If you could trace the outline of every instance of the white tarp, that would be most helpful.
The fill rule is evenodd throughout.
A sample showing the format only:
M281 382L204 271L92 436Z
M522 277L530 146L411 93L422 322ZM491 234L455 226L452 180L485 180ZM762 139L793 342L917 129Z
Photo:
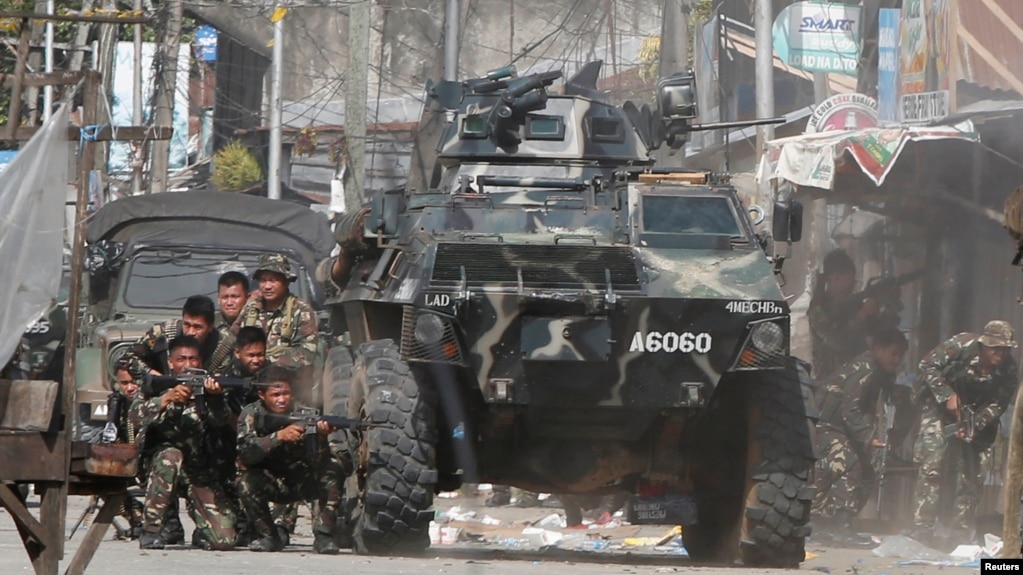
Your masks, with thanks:
M65 106L61 106L0 174L0 367L6 364L13 355L26 328L40 317L56 300L62 270L64 228L65 224L64 207L68 178L68 114Z

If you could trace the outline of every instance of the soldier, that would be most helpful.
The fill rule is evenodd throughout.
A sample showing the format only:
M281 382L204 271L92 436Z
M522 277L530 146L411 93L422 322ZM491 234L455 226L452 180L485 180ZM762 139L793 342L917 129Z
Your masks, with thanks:
M854 292L856 277L856 267L851 257L843 250L837 249L828 253L823 260L822 273L818 276L808 311L808 317L812 340L813 376L819 381L828 377L838 368L867 350L867 337L871 332L898 325L898 317L891 309L882 310L881 302L873 298L868 298L860 302L851 302L850 298Z
M920 465L916 486L916 505L912 536L926 542L932 541L942 480L953 479L946 487L954 491L954 517L951 522L952 536L973 539L977 507L985 475L991 471L993 450L1001 416L1014 396L1017 384L1017 364L1010 354L1017 346L1011 326L1006 321L994 320L986 324L981 334L959 333L938 346L920 362L921 382L917 391L922 405L919 432L914 448L914 459ZM946 463L952 467L951 473L942 478L942 463L948 451L950 459Z
M816 525L815 534L830 535L834 542L857 546L868 545L871 541L860 538L851 528L851 523L866 502L879 471L881 450L899 444L911 430L913 421L912 393L908 386L896 384L896 373L908 348L908 341L899 330L892 328L877 333L872 340L871 349L842 367L826 381L816 401L821 415L815 431L815 450L819 455L814 473L816 493L812 509ZM882 429L886 405L897 416L895 430L888 433ZM887 435L888 441L884 443L881 438Z
M221 485L238 520L239 545L247 545L248 532L244 512L241 506L236 484L237 432L237 420L244 406L259 399L253 390L231 389L224 392L225 400L230 411L230 425L208 434L210 453L214 455L213 466L219 475ZM240 329L235 340L234 355L227 369L221 375L253 381L266 365L266 335L260 327L248 326Z
M258 414L290 414L293 410L291 383L293 372L271 365L260 377L259 401L246 405L239 420L238 436L239 484L249 525L256 538L248 548L254 551L279 551L285 546L286 531L274 525L268 502L284 503L314 499L317 503L314 515L314 552L322 554L336 554L339 550L333 539L337 508L341 495L342 470L339 463L330 451L327 436L337 430L321 421L316 426L316 453L310 453L308 445L303 442L303 426L293 424L273 432L257 428Z
M168 372L169 341L181 335L193 337L199 342L202 361L200 367L211 373L217 373L226 368L230 360L234 336L230 333L221 333L215 329L215 308L211 299L201 295L193 295L187 299L182 309L182 319L156 324L138 341L126 355L129 368L136 379L142 379L147 374L159 375Z
M166 544L161 533L162 524L168 515L171 501L177 499L176 490L179 485L185 488L189 503L189 512L196 526L193 544L209 549L224 550L232 548L236 542L235 520L214 472L210 466L210 458L201 440L206 432L228 424L228 411L219 385L211 378L205 383L206 413L201 415L188 385L178 385L158 397L138 399L132 406L133 415L141 424L137 442L141 446L146 464L148 481L144 507L143 532L139 540L141 549L162 549ZM179 375L189 368L198 368L200 364L200 344L195 337L179 336L169 342L168 366L172 374Z
M227 271L218 278L218 303L220 312L217 316L216 327L220 332L229 331L235 322L248 298L249 282L245 275L237 271Z
M315 313L310 305L290 292L288 285L298 277L291 270L287 257L281 254L265 254L260 258L254 277L260 288L246 303L234 325L235 335L244 326L257 326L263 329L267 338L266 358L268 362L298 371L296 382L296 396L305 403L311 403L312 371L318 351L318 327Z

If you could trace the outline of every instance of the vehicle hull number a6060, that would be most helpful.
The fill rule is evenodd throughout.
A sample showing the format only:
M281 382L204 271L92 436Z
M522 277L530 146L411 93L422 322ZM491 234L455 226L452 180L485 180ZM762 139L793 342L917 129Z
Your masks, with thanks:
M656 353L660 352L669 353L679 352L684 353L707 353L712 348L712 338L710 334L705 332L698 333L688 332L664 332L654 331L646 332L636 331L632 337L629 352Z

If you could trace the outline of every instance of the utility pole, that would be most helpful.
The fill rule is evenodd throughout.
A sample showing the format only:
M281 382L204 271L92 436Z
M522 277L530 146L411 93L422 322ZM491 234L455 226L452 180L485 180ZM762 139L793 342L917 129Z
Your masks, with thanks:
M172 126L177 74L179 48L184 9L183 0L167 0L167 22L162 31L163 38L158 47L157 58L161 59L156 87L155 127L160 128ZM153 153L150 177L151 181L150 193L161 193L167 190L168 179L170 140L161 140L153 143Z
M286 14L286 8L278 4L270 18L273 25L273 36L271 70L270 107L269 111L270 121L267 185L267 198L272 199L281 199L281 183L280 172L282 145L282 87L283 65L283 19Z
M757 119L765 119L774 117L775 112L773 79L774 75L772 27L773 21L773 11L772 0L756 0L756 9L754 17L755 39L756 48L755 55L755 86L757 105ZM758 156L764 152L766 142L775 138L773 125L758 126L757 137L757 150Z
M142 64L142 24L135 24L133 31L133 47L134 51L133 66L133 125L139 126L143 124L143 92L142 87L143 83ZM131 161L132 165L132 194L137 195L141 193L142 187L142 178L144 150L148 143L136 143ZM142 12L142 0L135 0L133 7L137 14Z
M364 201L366 184L367 108L369 62L369 39L372 11L372 3L368 0L362 0L349 5L349 22L348 31L349 65L345 80L345 138L348 149L348 170L344 190L344 207L346 212L359 209Z
M666 77L675 74L685 72L689 64L689 32L688 28L689 0L664 0L660 48L660 55L658 72L660 77Z
M52 21L45 22L45 38L44 71L47 73L53 73L54 49L54 25ZM44 99L43 122L48 121L51 117L53 105L53 85L48 85L44 87ZM47 0L46 7L46 13L52 16L55 12L54 0Z
M460 21L461 13L460 0L447 0L446 4L445 21L444 48L444 80L456 81L458 77L458 71L460 40Z

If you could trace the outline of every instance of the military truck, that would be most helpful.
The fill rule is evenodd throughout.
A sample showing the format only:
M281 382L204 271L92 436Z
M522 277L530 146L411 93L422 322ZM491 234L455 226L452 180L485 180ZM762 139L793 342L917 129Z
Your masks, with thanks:
M290 290L322 310L323 298L322 284L312 278L316 263L328 257L334 246L327 217L294 203L226 192L185 191L123 198L105 205L90 219L86 235L87 297L76 358L77 422L101 428L106 419L107 399L115 380L114 365L154 323L181 318L182 303L193 294L207 295L216 302L218 276L228 271L239 271L251 278L261 253L283 252L299 277Z
M356 469L346 485L345 511L355 550L370 554L425 548L434 494L469 482L508 484L539 492L594 495L627 492L646 497L673 495L674 508L647 507L647 518L684 522L684 542L692 558L788 568L802 562L812 490L809 482L813 459L806 408L795 361L789 357L790 310L774 276L781 257L767 254L768 236L756 228L750 214L725 175L654 169L652 151L663 142L681 148L696 116L694 78L686 74L660 81L657 108L611 105L595 87L600 64L595 62L553 92L559 71L517 77L508 69L481 78L429 87L434 107L451 115L438 147L437 169L429 189L402 189L378 193L366 218L344 217L334 237L361 237L363 245L344 244L351 270L333 307L334 330L347 332L351 344L331 348L324 371L324 407L376 425L349 438ZM775 243L798 239L801 213L797 203L783 201L774 210Z

